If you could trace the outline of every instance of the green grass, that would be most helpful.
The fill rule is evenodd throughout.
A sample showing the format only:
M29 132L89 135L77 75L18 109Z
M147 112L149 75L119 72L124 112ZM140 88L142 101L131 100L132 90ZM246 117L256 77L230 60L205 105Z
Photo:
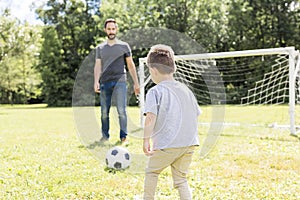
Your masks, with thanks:
M91 149L86 148L85 140L78 136L72 108L48 108L44 105L36 105L32 106L0 106L0 199L126 199L137 199L142 196L144 175L142 174L145 159L142 154L141 139L130 137L128 148L135 156L132 167L124 171L111 171L106 169L102 158L106 150L118 140L116 123L112 122L112 135L111 142L104 146L97 146ZM189 180L195 199L300 199L300 143L299 138L290 136L288 130L268 128L269 123L287 124L287 106L259 107L244 107L226 106L225 121L242 126L224 126L223 131L209 155L203 158L197 153L191 166ZM178 199L177 191L172 188L172 181L169 168L160 175L157 191L157 199ZM207 136L210 121L213 121L213 108L204 106L199 135L202 142ZM128 108L129 117L138 124L139 112L137 108ZM99 118L98 107L95 112Z

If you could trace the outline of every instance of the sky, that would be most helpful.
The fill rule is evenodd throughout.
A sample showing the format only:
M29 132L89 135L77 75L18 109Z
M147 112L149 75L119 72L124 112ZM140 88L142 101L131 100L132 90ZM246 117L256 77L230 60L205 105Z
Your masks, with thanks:
M6 8L10 8L12 16L16 17L22 21L26 21L25 20L32 24L41 24L43 23L39 20L35 19L35 13L32 7L33 2L36 6L36 7L41 5L47 1L45 0L0 0L0 10L4 10Z

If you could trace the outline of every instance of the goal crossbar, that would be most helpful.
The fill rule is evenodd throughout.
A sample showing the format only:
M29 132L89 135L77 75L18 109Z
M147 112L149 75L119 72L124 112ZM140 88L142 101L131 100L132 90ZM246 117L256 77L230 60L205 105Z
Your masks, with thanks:
M238 57L242 57L257 56L270 55L279 54L283 54L288 55L291 51L295 51L295 47L284 47L280 48L273 48L265 49L245 50L241 51L223 52L209 53L195 54L179 55L175 55L175 60L194 60L213 59L221 58ZM140 63L146 61L146 58L140 58Z

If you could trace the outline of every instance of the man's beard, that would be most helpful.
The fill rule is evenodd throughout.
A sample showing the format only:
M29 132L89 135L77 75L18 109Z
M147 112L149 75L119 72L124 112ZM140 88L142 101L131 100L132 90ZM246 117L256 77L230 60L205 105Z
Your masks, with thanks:
M110 34L108 35L107 36L109 40L114 40L116 36L116 34Z

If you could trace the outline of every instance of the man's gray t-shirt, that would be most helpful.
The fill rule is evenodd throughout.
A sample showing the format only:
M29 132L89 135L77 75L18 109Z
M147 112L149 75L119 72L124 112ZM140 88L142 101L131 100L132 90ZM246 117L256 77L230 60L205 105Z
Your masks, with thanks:
M198 116L202 113L197 103L195 96L187 86L177 81L163 81L158 84L150 89L146 96L145 108L144 113L151 112L157 116L155 127L151 137L153 141L153 150L169 148L175 148L191 146L195 145L199 145L198 130Z
M102 72L101 74L100 83L108 82L113 81L126 81L126 75L125 62L126 64L125 58L131 56L131 50L128 44L129 43L124 42L120 40L116 40L115 44L110 46L106 41L97 46L96 51L96 59L101 59Z

